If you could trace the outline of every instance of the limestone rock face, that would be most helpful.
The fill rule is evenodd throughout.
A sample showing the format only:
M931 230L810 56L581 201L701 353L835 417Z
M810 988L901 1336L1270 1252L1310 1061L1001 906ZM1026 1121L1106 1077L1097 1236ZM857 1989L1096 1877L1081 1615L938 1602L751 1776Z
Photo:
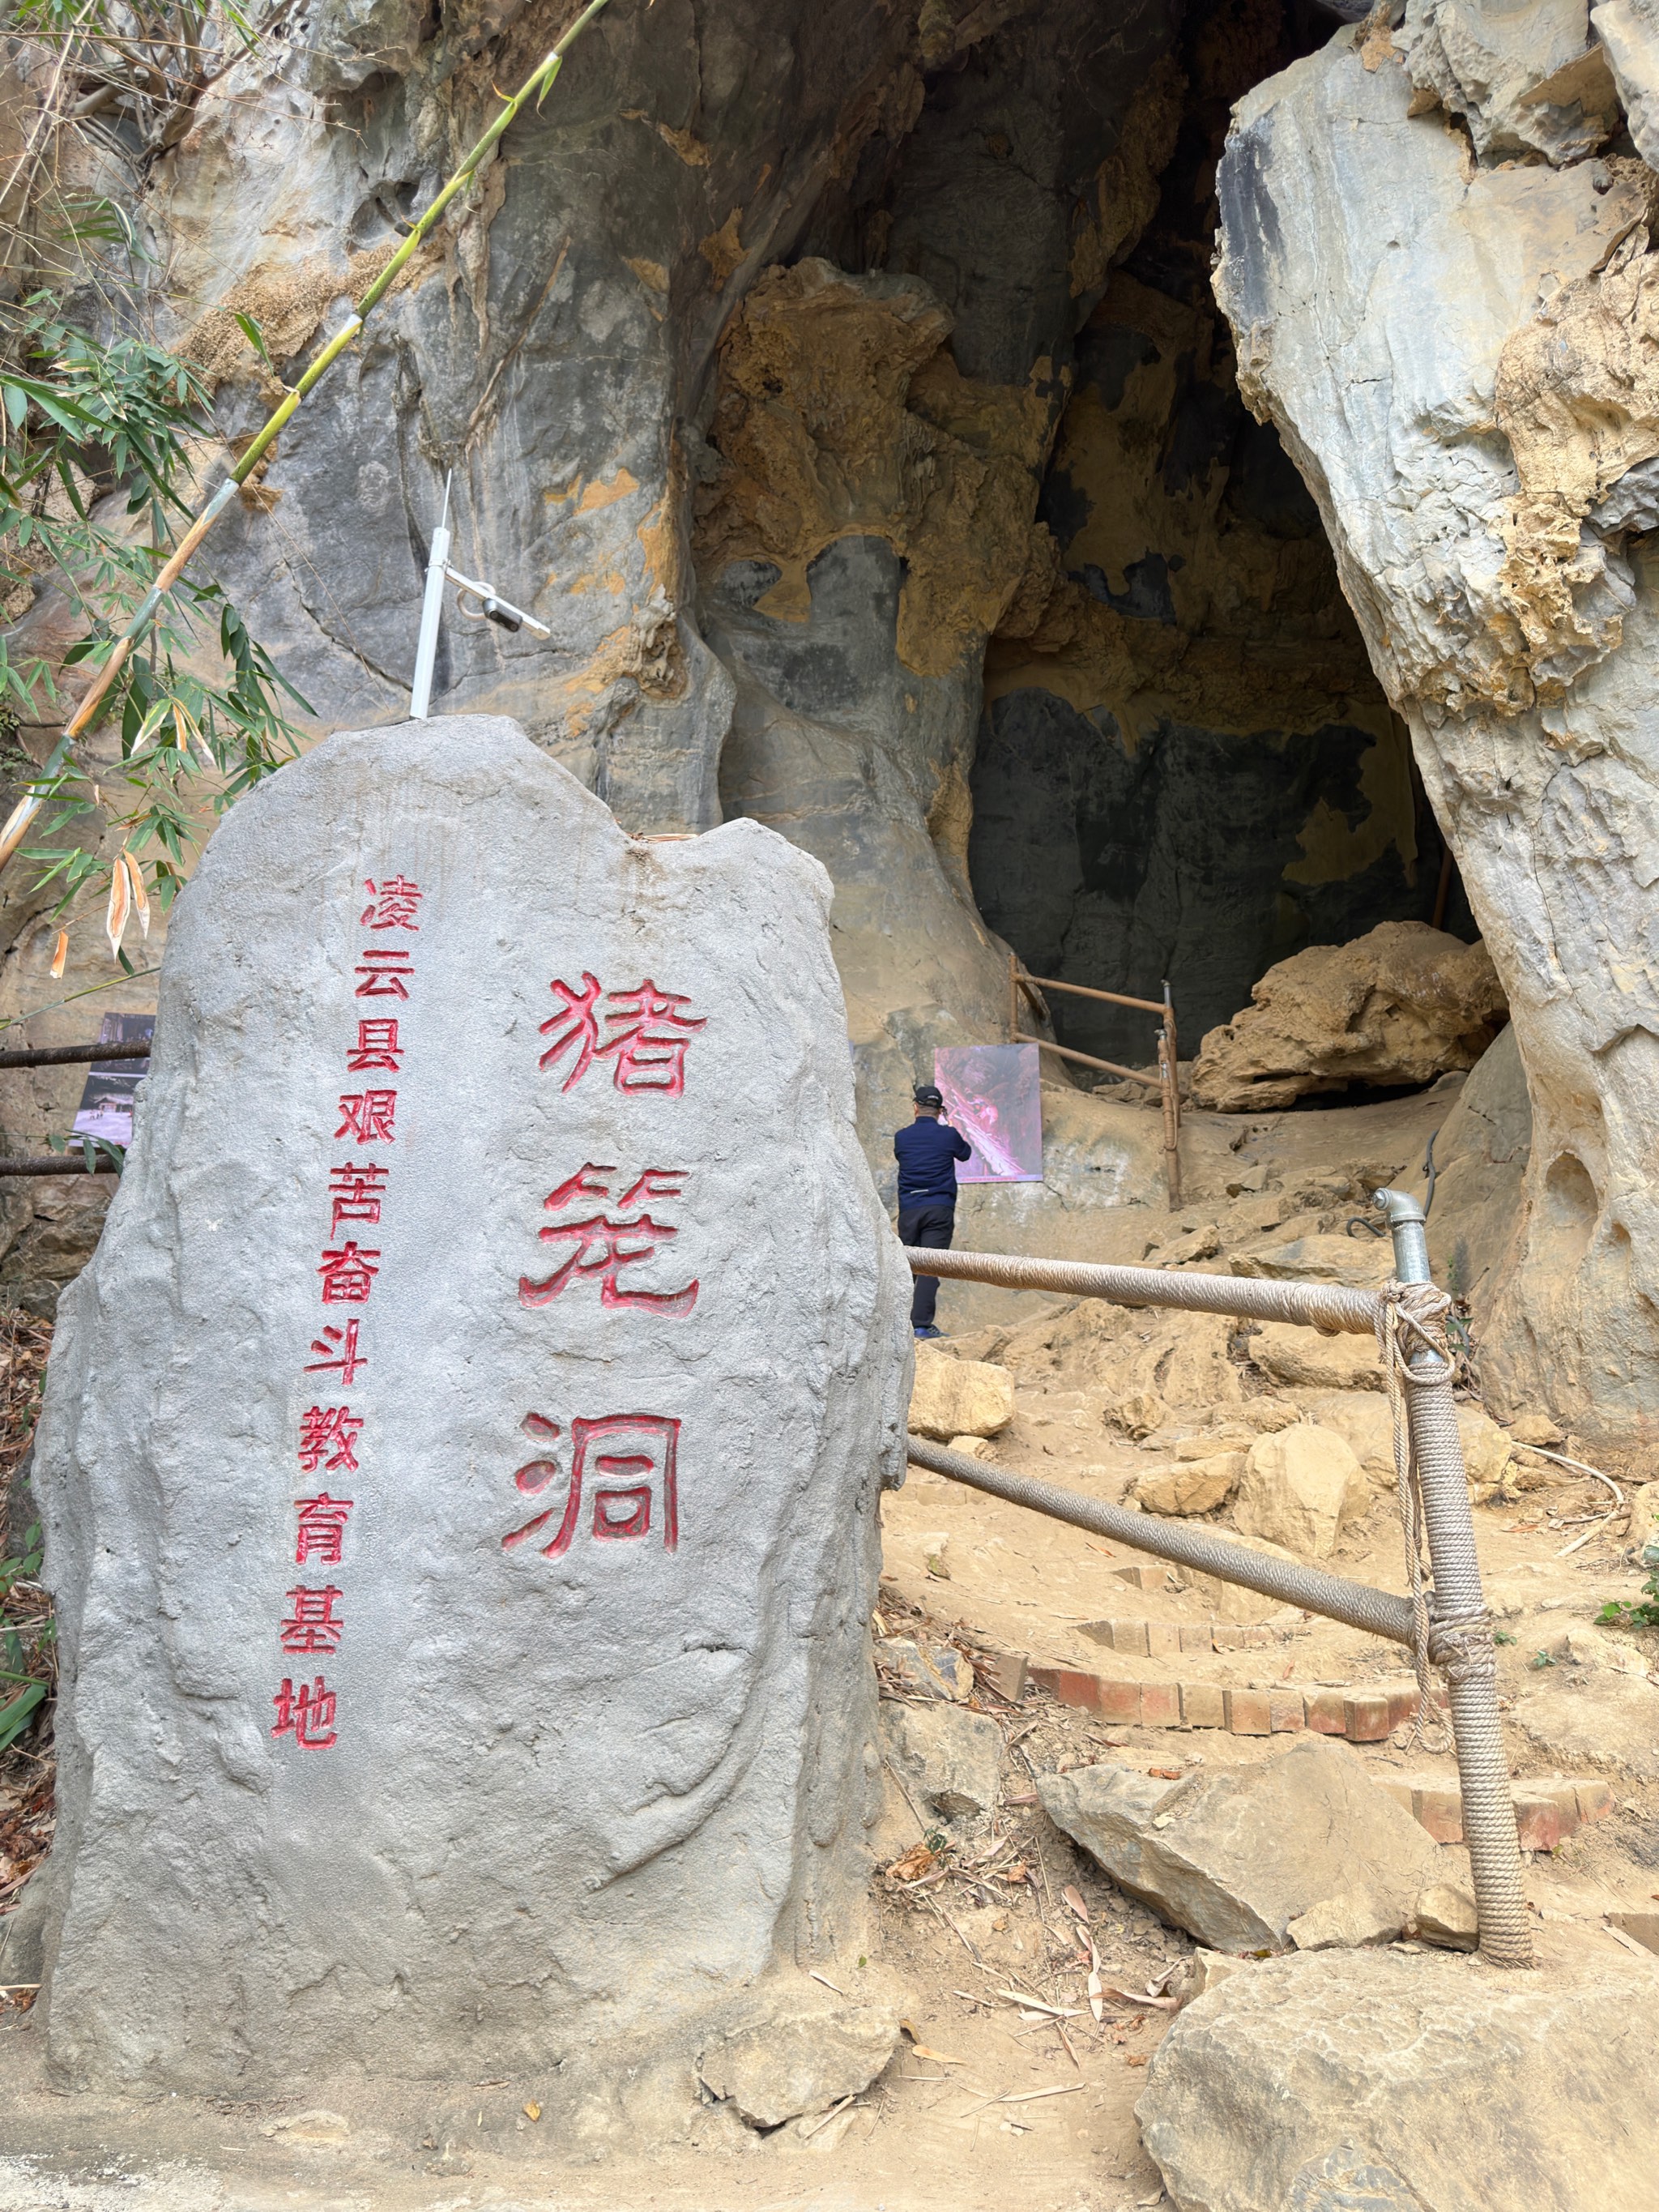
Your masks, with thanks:
M1645 554L1659 421L1650 332L1659 313L1659 258L1649 247L1650 170L1626 159L1469 165L1468 143L1418 88L1398 50L1346 31L1241 100L1218 185L1223 228L1216 290L1237 337L1241 387L1257 414L1273 420L1317 501L1376 671L1411 728L1416 757L1507 1000L1532 1100L1526 1210L1483 1331L1483 1357L1578 1433L1636 1445L1659 1409L1659 1192L1652 1179L1650 1132L1659 1119L1659 998L1652 921L1659 761L1650 711L1659 638L1659 580ZM1568 9L1460 10L1488 39L1509 24L1554 24L1528 66L1555 65L1556 36L1578 35ZM1614 21L1649 68L1655 51L1646 11L1632 3ZM1481 91L1465 112L1497 116Z
M1403 1085L1425 1083L1447 1070L1470 1068L1491 1044L1504 1006L1503 992L1483 945L1468 945L1419 922L1388 922L1346 945L1310 947L1269 969L1252 990L1252 1006L1206 1036L1192 1075L1192 1096L1201 1105L1228 1112L1276 1110L1310 1093L1339 1090L1347 1084Z
M346 2063L408 2075L539 2063L569 2039L690 2036L718 1990L854 1929L873 1722L866 1626L875 1590L877 1486L902 1461L908 1285L856 1142L841 996L827 942L828 884L817 864L751 823L663 846L640 842L508 721L479 717L336 735L233 809L174 912L138 1134L97 1256L64 1299L35 1458L64 1651L60 1815L43 2014L53 2063L66 2077L253 2091Z
M1659 2056L1648 1974L1553 1965L1543 1974L1501 1973L1449 1955L1340 1951L1266 1962L1227 1981L1179 2014L1154 2057L1136 2110L1144 2140L1180 2212L1288 2212L1288 2208L1366 2207L1368 2212L1477 2212L1545 2203L1576 2208L1644 2198L1659 2158L1659 2122L1652 2099L1630 2095L1629 2084L1650 2078Z
M924 1345L917 1348L909 1412L910 1428L923 1435L944 1441L963 1434L989 1438L1008 1426L1015 1411L1013 1380L1007 1369L988 1363L957 1359Z
M1347 1333L1328 1337L1308 1328L1292 1323L1267 1322L1249 1338L1250 1358L1277 1384L1323 1391L1382 1390L1387 1387L1374 1338Z
M1355 1753L1329 1740L1310 1738L1256 1765L1201 1772L1172 1786L1125 1768L1103 1765L1041 1779L1038 1795L1051 1818L1097 1859L1119 1886L1211 1948L1234 1953L1292 1948L1290 1925L1321 1903L1361 1889L1384 1901L1397 1932L1413 1899L1437 1877L1436 1847L1412 1815L1372 1783Z
M1358 1459L1340 1434L1311 1423L1304 1423L1259 1439L1251 1446L1233 1511L1240 1533L1263 1538L1306 1559L1329 1559L1344 1527L1366 1512L1371 1492Z
M1557 162L1577 160L1595 152L1619 128L1620 104L1607 52L1590 39L1588 0L1528 0L1500 9L1480 5L1480 0L1409 0L1401 45L1412 80L1431 100L1466 120L1479 155L1495 158L1526 151L1540 153Z

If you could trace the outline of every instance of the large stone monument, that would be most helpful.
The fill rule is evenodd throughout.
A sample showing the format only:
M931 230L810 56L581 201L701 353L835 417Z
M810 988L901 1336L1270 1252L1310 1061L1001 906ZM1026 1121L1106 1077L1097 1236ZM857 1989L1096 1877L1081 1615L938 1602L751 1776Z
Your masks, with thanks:
M63 1301L36 1459L64 1646L61 1820L50 1881L45 2008L52 2063L66 2079L258 2089L352 2063L404 2075L507 2071L617 2038L690 2036L778 1963L810 1964L856 1935L875 1756L866 1625L875 1589L877 1492L902 1467L908 1285L854 1133L852 1070L818 863L746 820L688 841L640 842L508 720L467 717L335 736L237 805L216 835L169 933L154 1057L131 1158L95 1259Z

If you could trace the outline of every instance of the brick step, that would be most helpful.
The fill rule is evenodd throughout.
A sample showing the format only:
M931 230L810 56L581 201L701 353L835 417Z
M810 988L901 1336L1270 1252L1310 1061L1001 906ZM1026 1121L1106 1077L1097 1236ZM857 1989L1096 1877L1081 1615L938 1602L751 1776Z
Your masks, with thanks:
M1549 1851L1585 1824L1608 1817L1614 1808L1611 1787L1601 1779L1556 1780L1522 1778L1516 1783L1513 1796L1522 1849L1533 1851ZM1455 1778L1439 1775L1421 1777L1376 1775L1378 1784L1407 1808L1437 1843L1455 1844L1463 1841L1461 1793Z
M1101 1676L1080 1670L1032 1662L1028 1678L1061 1702L1111 1721L1151 1727L1224 1729L1232 1734L1258 1735L1310 1729L1358 1742L1382 1741L1416 1711L1418 1692L1413 1679L1362 1688L1246 1688L1195 1682L1157 1683Z

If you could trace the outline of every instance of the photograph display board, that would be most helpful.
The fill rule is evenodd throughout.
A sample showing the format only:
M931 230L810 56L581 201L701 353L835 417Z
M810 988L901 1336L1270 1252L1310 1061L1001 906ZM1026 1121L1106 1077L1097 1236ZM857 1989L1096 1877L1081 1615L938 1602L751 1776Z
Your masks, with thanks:
M934 1051L934 1079L945 1099L945 1117L973 1146L973 1158L958 1170L958 1183L1042 1181L1042 1139L1038 1048L1033 1044L1020 1044L945 1048Z

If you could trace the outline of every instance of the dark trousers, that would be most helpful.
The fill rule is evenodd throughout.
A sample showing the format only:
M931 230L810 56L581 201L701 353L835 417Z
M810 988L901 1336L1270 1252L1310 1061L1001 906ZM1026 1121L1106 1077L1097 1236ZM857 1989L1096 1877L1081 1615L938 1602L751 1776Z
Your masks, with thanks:
M947 1200L930 1200L899 1209L898 1232L901 1243L908 1247L947 1249L951 1246L954 1230L954 1204ZM933 1326L939 1282L936 1277L918 1275L915 1279L911 1316L913 1328Z

